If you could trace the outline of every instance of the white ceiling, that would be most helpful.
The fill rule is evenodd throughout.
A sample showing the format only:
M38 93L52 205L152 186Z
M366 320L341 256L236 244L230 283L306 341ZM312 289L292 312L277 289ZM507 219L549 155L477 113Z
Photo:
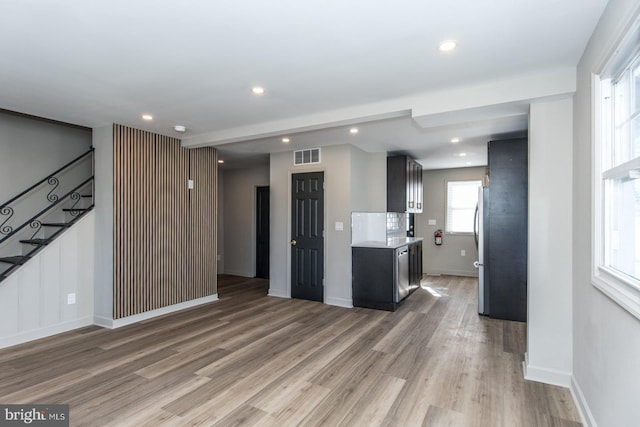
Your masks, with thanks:
M473 0L372 2L361 0L219 0L215 1L123 0L23 0L3 3L0 24L0 108L91 127L118 123L182 138L186 146L219 145L230 166L243 157L259 162L270 152L317 146L351 143L367 151L405 151L418 158L426 169L478 165L486 163L485 143L492 138L526 132L528 104L551 96L570 96L578 60L606 4L606 0ZM453 38L460 44L455 52L444 54L436 50L440 41ZM266 93L258 98L250 92L253 85L265 86ZM174 124L188 127L184 135L173 131ZM142 113L153 114L153 122L142 122ZM360 130L356 136L346 130L355 124ZM284 134L292 139L287 146L280 141ZM449 142L455 135L463 140L456 145Z

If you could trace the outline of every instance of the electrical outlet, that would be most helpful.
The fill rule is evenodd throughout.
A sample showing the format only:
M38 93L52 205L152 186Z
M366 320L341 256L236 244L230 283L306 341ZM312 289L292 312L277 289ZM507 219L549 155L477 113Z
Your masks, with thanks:
M343 222L335 222L335 231L342 231L344 230L344 226Z
M461 250L461 256L466 256L466 251L465 250Z
M436 223L437 223L435 219L428 219L428 225L436 225Z
M188 189L194 189L194 181L190 179L189 181L188 179Z
M67 296L67 303L68 305L72 305L76 303L76 294L74 293L69 293Z

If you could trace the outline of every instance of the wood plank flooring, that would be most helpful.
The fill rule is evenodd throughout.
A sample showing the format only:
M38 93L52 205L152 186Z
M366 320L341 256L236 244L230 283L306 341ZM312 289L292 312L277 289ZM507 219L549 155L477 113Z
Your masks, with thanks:
M70 403L71 426L193 426L197 425L302 426L581 426L569 390L522 380L522 362L525 349L525 324L487 319L476 314L476 279L446 276L424 278L422 286L394 313L364 309L345 309L307 301L267 297L268 281L221 275L219 282L220 301L114 330L89 327L0 351L0 403Z

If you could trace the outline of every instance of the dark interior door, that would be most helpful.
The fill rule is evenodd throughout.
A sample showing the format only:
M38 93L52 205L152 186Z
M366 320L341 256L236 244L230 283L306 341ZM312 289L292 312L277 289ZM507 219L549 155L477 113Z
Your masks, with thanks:
M292 187L291 240L291 297L323 302L323 294L324 249L323 232L324 193L323 188L324 176L323 172L292 174Z
M270 195L269 186L257 187L256 206L256 277L269 279L269 254L270 234L269 203L269 197Z

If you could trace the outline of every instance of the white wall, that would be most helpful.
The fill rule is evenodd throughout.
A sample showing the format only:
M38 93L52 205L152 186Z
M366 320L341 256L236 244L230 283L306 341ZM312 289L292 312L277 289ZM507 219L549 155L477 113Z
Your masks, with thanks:
M573 180L573 347L573 379L572 390L577 398L588 425L611 426L637 426L640 419L640 406L637 401L640 394L640 322L595 288L591 283L592 219L592 184L593 180L591 158L593 147L593 131L591 115L591 74L600 72L603 64L614 49L616 42L634 19L640 14L640 3L636 0L610 0L579 64L577 74L578 82L576 95L574 99Z
M95 213L92 211L87 214L0 284L0 348L17 344L82 327L93 323L93 291L94 235ZM67 295L75 292L76 304L68 304Z
M526 378L569 387L572 367L571 265L572 255L572 167L572 98L565 98L560 100L532 103L530 108L529 139L529 193L528 276L527 299L528 303L527 328Z
M433 234L438 229L445 230L447 181L456 180L482 180L485 174L486 167L471 167L469 168L461 168L423 171L423 202L424 206L423 213L415 215L415 221L416 237L424 237L423 252L423 269L425 274L447 274L465 276L478 276L478 270L472 265L478 258L477 249L475 245L474 235L447 234L443 235L443 245L438 247L433 244ZM428 225L428 219L436 219L436 225ZM461 255L461 250L465 250L465 256Z
M359 210L368 209L379 209L384 210L386 186L378 175L386 171L386 157L380 154L369 154L348 145L322 147L322 163L318 165L293 166L291 152L271 154L270 182L271 208L271 238L270 287L269 294L275 296L290 297L290 209L291 174L323 170L325 182L325 303L335 305L350 307L352 303L351 292L351 273L350 220L352 208L352 195L355 190L350 185L364 185L356 190L370 195L372 199L368 201L359 196L353 205ZM344 231L335 231L335 222L343 222ZM352 180L354 173L359 175Z
M386 162L387 154L383 152L379 153L368 153L363 151L356 147L351 147L351 211L376 212L386 212Z
M351 245L351 212L357 211L372 212L386 212L386 153L367 153L356 147L348 146L350 163L349 168L350 185L348 189L348 200L342 199L341 203L348 203L346 209L340 209L340 215L347 215L344 225L344 232L336 232L331 230L339 239L334 242L334 247L339 248L341 256L329 258L330 262L327 268L331 271L337 273L332 275L331 280L332 287L326 295L325 302L329 304L347 307L352 307L352 293L351 282L352 276ZM341 191L346 199L347 191L343 190L344 185L338 182L332 187L333 191ZM329 226L335 229L335 221L342 221L342 218L335 218L333 222L329 222Z
M113 318L113 205L113 125L93 129L93 143L95 150L95 212L96 218L95 241L95 269L94 274L95 290L95 299L94 310L97 324L107 325Z
M289 226L290 206L290 175L292 167L291 162L291 152L287 153L275 153L270 155L270 282L269 295L290 298L290 276L289 272L290 260L290 250L289 246L290 236Z
M0 204L5 202L45 177L50 173L87 151L91 146L91 130L55 123L48 121L0 112L0 168L2 179L0 179Z
M256 186L269 186L269 165L263 165L253 168L224 170L223 175L223 192L222 202L219 206L223 212L224 222L224 242L221 254L224 259L224 273L247 277L255 277L256 269Z
M350 246L351 240L350 234L351 198L352 191L350 187L351 177L351 146L334 146L327 150L323 148L323 162L326 167L325 174L325 210L326 214L325 245L325 303L329 304L349 307L352 306L351 288L351 250ZM335 222L343 222L343 231L335 231Z

